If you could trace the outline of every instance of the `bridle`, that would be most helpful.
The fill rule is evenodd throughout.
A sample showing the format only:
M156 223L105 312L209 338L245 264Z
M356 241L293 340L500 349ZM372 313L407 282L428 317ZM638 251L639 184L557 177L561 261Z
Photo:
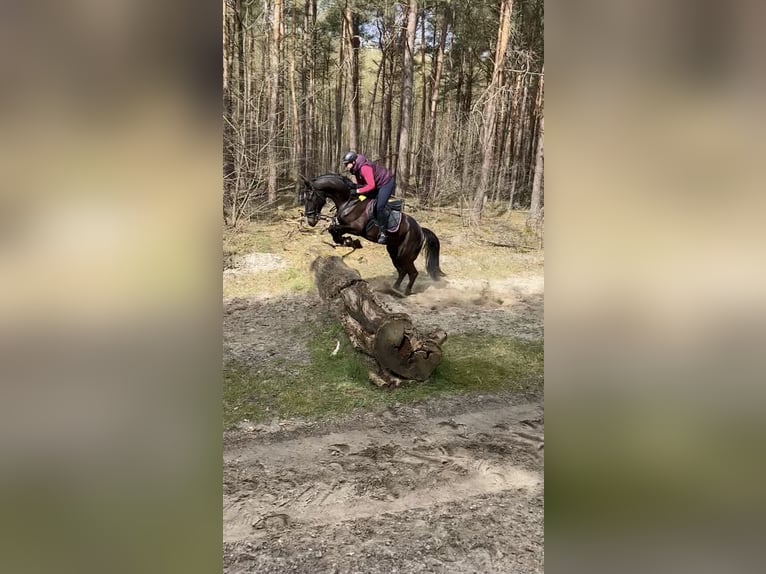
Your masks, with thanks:
M332 218L328 216L320 214L315 207L310 210L306 209L305 205L308 200L312 200L312 205L316 205L316 201L315 198L322 198L312 187L310 193L304 203L304 211L303 215L306 217L316 218L320 220L331 220Z

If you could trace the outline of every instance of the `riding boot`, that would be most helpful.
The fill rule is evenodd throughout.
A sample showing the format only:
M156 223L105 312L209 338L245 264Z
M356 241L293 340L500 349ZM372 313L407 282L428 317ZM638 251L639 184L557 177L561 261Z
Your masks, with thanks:
M379 235L377 241L378 244L386 244L387 240L386 229L387 231L387 223L388 217L384 210L384 214L378 214L377 222L379 229Z

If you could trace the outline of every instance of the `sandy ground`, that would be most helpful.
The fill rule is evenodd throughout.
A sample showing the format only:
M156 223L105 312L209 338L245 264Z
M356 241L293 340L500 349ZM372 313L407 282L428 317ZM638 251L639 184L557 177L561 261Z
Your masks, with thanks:
M230 573L441 573L530 573L543 571L543 517L544 409L542 395L488 395L432 400L416 407L398 406L378 412L356 414L331 422L274 421L226 433L224 440L224 571ZM402 300L385 292L393 277L364 277L392 311L408 312L419 327L440 326L450 333L479 332L516 335L531 339L543 339L543 270L536 274L496 280L450 279L437 285L425 280L411 297ZM279 358L309 361L301 327L318 315L322 303L313 295L239 299L224 302L224 356L248 364L263 364ZM279 261L263 258L272 269Z
M306 428L295 431L262 431L248 440L241 436L228 444L224 458L224 531L225 571L230 573L327 572L393 573L438 572L542 572L543 555L543 410L538 401L515 404L495 398L482 405L470 404L464 413L453 403L450 415L427 415L426 409L401 407L347 421L335 428Z

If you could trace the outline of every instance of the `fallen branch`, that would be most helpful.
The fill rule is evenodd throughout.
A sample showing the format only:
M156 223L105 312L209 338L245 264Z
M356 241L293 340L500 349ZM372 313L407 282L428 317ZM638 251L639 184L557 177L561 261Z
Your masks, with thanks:
M477 241L486 244L497 247L509 248L522 251L532 251L536 250L536 248L523 245L503 243L496 242L480 238L477 238Z

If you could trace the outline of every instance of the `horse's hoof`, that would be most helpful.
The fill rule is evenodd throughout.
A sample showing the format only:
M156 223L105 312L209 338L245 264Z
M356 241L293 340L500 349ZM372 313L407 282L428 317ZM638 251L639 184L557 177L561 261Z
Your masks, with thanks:
M390 293L395 296L401 298L405 298L407 295L401 291L396 287L392 286L390 289Z

